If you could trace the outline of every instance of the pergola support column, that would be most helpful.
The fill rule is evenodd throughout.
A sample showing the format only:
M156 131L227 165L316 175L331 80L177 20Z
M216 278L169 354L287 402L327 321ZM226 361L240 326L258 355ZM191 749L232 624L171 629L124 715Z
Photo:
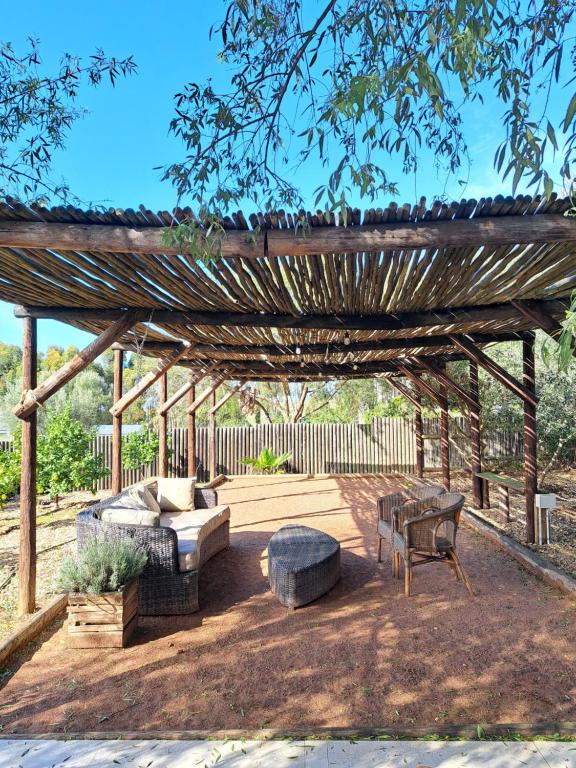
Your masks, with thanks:
M111 489L113 495L119 494L122 490L122 413L112 416L112 458ZM114 353L114 370L113 393L114 404L118 402L122 397L123 379L124 351L115 348Z
M34 408L22 421L21 452L20 515L19 591L18 609L21 615L35 611L36 585L36 466L37 444L37 412ZM37 382L37 321L29 318L24 320L22 351L22 382L23 392L35 390Z
M524 400L524 468L526 523L526 535L529 543L535 543L536 539L535 512L535 496L537 492L537 445L536 422L536 406L534 402ZM523 385L535 398L535 371L534 340L522 341L523 357Z
M188 411L187 416L187 471L188 477L196 477L197 473L196 450L196 411ZM196 398L195 374L193 372L190 377L191 384L188 390L188 398L187 403L188 407L192 406Z
M209 479L213 480L216 476L217 455L216 450L217 449L216 442L216 397L217 387L213 387L210 396L210 405L208 427L208 463Z
M423 426L422 416L421 397L418 392L416 399L419 403L419 407L416 408L414 419L416 450L416 469L417 477L422 479L424 476L424 449Z
M481 471L481 435L480 416L479 387L478 364L470 359L469 365L470 395L475 402L476 406L470 409L470 430L471 452L471 466L473 498L474 504L477 509L484 509L484 484L482 480L478 475Z
M162 406L166 403L168 394L168 378L166 372L160 377L159 398L160 407L158 428L159 438L158 473L160 478L168 478L168 412L162 410Z

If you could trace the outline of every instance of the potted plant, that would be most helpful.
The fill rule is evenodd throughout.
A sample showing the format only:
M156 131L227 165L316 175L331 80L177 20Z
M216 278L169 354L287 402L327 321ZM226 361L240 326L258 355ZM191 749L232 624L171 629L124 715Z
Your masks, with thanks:
M60 572L59 584L63 591L68 592L68 618L69 648L82 648L125 647L137 626L138 614L138 578L147 563L147 553L130 539L122 540L95 538L84 547L78 555L63 561Z

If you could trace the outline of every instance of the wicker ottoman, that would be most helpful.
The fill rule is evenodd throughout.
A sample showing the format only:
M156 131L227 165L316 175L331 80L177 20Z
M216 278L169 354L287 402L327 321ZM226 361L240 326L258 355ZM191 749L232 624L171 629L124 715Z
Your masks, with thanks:
M315 529L299 525L288 525L280 529L271 537L268 547L268 571L271 590L277 597L281 604L291 608L295 608L311 602L328 592L340 578L340 543L327 534Z

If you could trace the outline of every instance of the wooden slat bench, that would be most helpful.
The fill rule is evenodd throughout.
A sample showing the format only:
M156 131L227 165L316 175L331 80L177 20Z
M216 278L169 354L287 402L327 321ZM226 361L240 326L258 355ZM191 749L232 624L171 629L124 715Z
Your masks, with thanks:
M499 475L490 471L477 473L476 476L482 479L484 483L484 496L487 506L489 506L489 501L488 484L492 483L498 486L499 493L498 506L508 522L510 521L510 511L509 490L512 489L520 492L524 492L525 488L523 481L503 475Z

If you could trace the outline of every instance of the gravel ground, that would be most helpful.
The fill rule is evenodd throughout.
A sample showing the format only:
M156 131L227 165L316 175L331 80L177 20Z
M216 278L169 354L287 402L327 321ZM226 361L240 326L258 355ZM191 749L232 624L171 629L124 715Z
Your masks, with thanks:
M91 493L79 492L65 496L57 506L45 497L40 497L37 509L37 548L38 552L37 573L37 607L42 607L57 591L56 581L60 563L65 556L75 551L75 516L78 511L95 500ZM18 580L17 576L19 544L18 500L13 500L0 511L0 640L16 629L22 621L16 614L18 595Z

